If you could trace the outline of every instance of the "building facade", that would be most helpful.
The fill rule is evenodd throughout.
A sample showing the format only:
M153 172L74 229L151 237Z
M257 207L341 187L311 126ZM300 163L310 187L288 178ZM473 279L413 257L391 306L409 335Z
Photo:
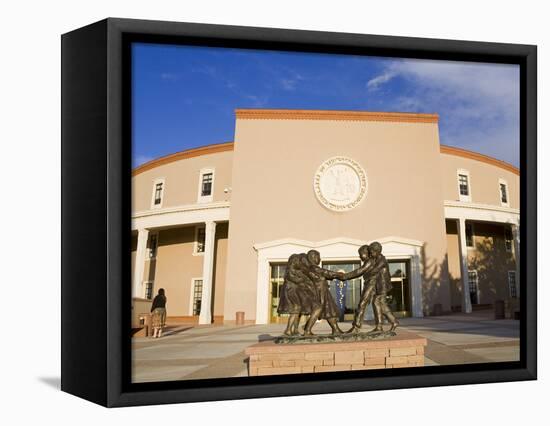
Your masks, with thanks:
M282 320L275 312L289 254L315 249L320 251L324 268L347 271L359 267L358 247L367 242L380 241L391 268L393 288L390 298L392 309L402 315L419 317L441 312L467 311L502 300L516 307L519 296L519 170L507 163L470 151L439 145L438 115L427 114L257 109L236 111L235 141L180 152L145 163L133 171L132 254L134 317L160 288L166 289L168 319L203 323L233 323L237 312L244 312L248 323L265 324ZM343 283L331 282L331 291L340 295L345 318L352 316L361 291L361 278Z

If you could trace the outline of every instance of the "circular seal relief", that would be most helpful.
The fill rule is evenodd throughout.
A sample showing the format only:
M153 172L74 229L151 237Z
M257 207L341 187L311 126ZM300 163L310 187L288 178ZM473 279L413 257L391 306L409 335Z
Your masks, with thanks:
M350 210L354 208L365 198L367 191L367 177L364 169L355 161L350 158L341 156L337 156L324 161L319 167L314 177L314 191L317 198L322 205L331 210L341 212Z

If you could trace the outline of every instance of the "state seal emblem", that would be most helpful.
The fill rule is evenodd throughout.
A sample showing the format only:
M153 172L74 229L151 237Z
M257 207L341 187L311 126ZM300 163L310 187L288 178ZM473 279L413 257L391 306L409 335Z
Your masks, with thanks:
M314 176L314 191L317 198L322 205L333 211L341 212L348 211L356 207L365 198L367 191L367 176L365 170L357 162L350 158L342 156L337 156L326 160L318 168Z

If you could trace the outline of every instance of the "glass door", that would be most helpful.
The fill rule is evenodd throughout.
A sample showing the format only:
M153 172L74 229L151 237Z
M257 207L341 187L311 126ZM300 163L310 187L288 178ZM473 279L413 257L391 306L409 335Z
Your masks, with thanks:
M407 260L388 260L390 275L391 277L392 289L388 294L388 305L393 312L398 317L402 317L411 316L410 299L409 263Z
M331 294L340 310L340 321L348 320L352 320L357 309L360 299L362 287L362 276L354 279L343 281L336 279L332 280L329 284ZM360 264L359 262L323 262L322 267L332 271L349 272L359 268Z
M270 266L270 287L271 291L270 302L270 315L271 323L283 323L287 321L288 314L278 315L277 310L279 303L280 294L284 279L287 263L271 263Z

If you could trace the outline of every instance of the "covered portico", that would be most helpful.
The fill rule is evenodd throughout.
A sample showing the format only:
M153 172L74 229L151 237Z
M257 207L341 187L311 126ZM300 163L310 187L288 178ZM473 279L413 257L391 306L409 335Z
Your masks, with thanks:
M519 209L481 204L453 201L444 201L445 220L456 221L458 234L458 239L461 283L462 287L462 311L466 313L472 313L472 302L469 289L469 273L470 267L468 257L468 243L467 228L473 224L477 223L490 224L497 224L510 227L512 241L513 251L515 258L515 278L516 294L519 299L519 279L520 275L519 270L520 265L519 256L520 252L519 247L519 232L520 220Z
M204 249L201 254L202 260L202 291L199 320L199 324L210 324L213 318L212 307L212 292L214 268L214 258L216 231L216 225L229 222L229 202L217 202L219 203L198 204L144 211L135 213L132 218L132 232L137 233L137 244L133 274L132 293L132 298L145 298L144 274L147 257L148 244L151 235L158 231L181 227L186 227L200 225L204 225Z

